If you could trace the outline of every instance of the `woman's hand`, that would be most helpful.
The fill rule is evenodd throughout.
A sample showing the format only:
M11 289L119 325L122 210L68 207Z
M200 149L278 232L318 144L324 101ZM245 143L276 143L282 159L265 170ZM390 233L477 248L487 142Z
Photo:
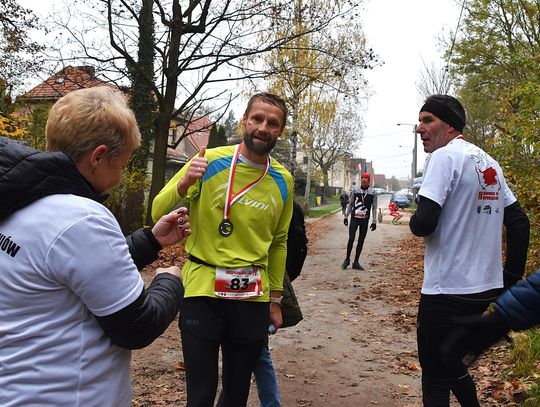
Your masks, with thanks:
M159 243L164 247L172 245L189 236L191 232L187 208L183 207L179 209L161 217L152 229L152 232Z

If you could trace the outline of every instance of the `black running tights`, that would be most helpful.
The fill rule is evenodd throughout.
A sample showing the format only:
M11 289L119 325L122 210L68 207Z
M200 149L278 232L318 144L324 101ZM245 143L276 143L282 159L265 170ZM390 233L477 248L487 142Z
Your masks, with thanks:
M350 260L350 256L353 246L357 229L359 229L358 243L357 243L354 261L357 262L359 259L367 232L368 228L368 223L369 219L359 219L352 216L350 221L349 228L349 238L347 246L347 254L346 258Z
M193 336L188 330L182 330L181 334L186 376L187 393L188 397L187 407L213 407L217 389L218 377L218 366L219 342ZM226 342L222 344L222 392L219 399L218 407L241 407L246 406L249 393L252 372L258 361L265 342L265 337L256 343L240 344Z

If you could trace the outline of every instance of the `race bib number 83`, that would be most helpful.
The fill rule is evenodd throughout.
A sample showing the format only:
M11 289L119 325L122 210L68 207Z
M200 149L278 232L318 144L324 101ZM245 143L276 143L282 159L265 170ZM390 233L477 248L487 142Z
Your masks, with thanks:
M252 266L246 266L248 267L234 268L230 268L216 267L215 288L215 293L219 298L234 299L243 299L257 297L263 294L259 268Z

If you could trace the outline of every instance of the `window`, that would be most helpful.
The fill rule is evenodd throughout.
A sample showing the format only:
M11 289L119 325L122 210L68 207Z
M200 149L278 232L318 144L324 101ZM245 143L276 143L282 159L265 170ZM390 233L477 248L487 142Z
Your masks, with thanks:
M172 143L176 142L177 136L177 134L176 127L172 128L169 128L169 136Z

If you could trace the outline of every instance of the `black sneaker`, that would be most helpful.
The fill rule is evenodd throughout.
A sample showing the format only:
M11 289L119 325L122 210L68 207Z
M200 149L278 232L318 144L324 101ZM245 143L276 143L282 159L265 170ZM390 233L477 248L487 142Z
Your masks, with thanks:
M358 263L360 262L354 261L352 265L352 269L359 270L364 270L364 268Z
M341 266L341 270L342 268L343 270L347 268L349 266L350 262L351 261L347 258L348 259L345 259Z

